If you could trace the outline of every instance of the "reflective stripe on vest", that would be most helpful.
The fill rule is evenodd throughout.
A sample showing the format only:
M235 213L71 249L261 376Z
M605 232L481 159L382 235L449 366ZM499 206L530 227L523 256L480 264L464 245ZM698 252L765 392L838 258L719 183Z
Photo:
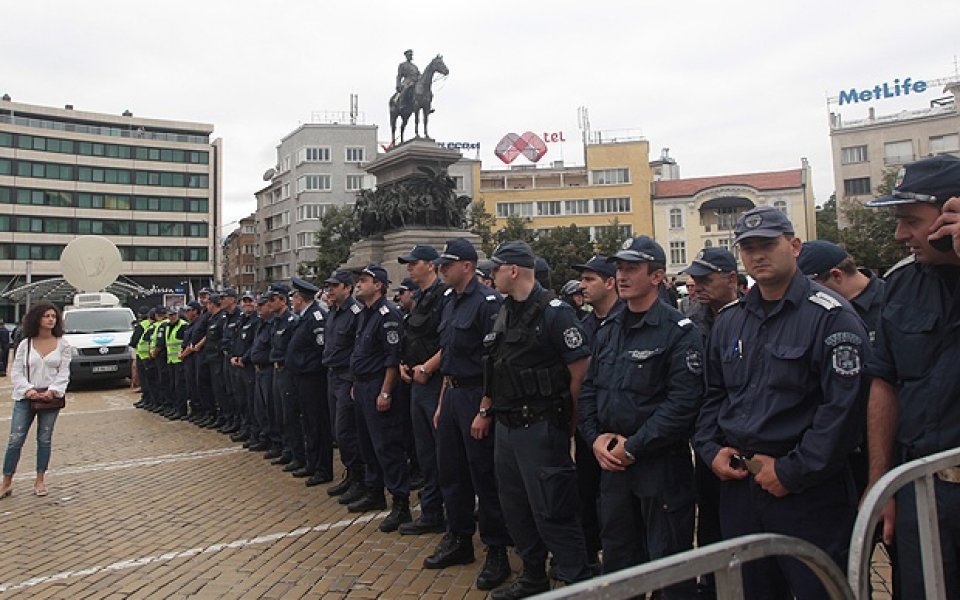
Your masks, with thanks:
M148 329L150 328L152 321L148 319L144 319L139 323L142 329L142 332L136 346L136 353L137 357L143 360L149 358L149 351L150 341L148 335Z
M179 319L172 327L168 322L165 339L167 354L167 362L170 364L177 364L183 362L179 355L183 342L177 335L185 324L184 319Z

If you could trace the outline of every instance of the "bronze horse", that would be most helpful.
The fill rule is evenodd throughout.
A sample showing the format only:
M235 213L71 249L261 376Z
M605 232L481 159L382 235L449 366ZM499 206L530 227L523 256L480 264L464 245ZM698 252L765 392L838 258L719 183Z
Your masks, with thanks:
M438 73L449 76L449 71L443 61L442 55L437 55L427 66L421 76L413 87L391 97L389 104L390 114L392 146L396 144L396 123L398 116L402 119L400 129L400 142L404 142L404 130L412 113L415 120L415 135L419 138L419 131L420 113L423 117L424 137L429 138L428 129L428 122L429 114L433 112L431 106L433 95L431 88L434 75Z

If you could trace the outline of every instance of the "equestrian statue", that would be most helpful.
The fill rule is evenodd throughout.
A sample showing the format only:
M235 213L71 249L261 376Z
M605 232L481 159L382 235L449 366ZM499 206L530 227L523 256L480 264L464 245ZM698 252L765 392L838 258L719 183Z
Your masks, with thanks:
M435 74L449 75L449 71L443 61L442 55L437 55L424 70L423 75L413 61L413 51L408 49L405 53L406 60L399 65L396 80L396 92L389 100L392 145L396 145L396 123L399 116L401 120L400 131L400 142L404 142L404 131L410 116L414 115L415 125L415 136L419 138L419 125L421 114L423 119L424 137L429 139L428 128L429 115L434 112L431 106L433 95L431 88Z

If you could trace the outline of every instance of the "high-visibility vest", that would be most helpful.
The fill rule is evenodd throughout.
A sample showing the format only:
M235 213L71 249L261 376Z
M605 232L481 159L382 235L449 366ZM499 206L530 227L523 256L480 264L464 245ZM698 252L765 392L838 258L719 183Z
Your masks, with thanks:
M179 356L183 342L177 335L185 323L184 319L179 319L175 324L168 323L166 329L166 334L165 338L167 355L167 362L170 364L178 364L183 361Z
M136 356L142 360L149 359L150 339L148 335L148 331L151 326L152 322L150 319L142 319L139 324L142 328L142 332L136 346Z
M151 353L157 349L157 342L158 338L157 333L162 325L165 323L165 319L160 321L154 321L151 325L151 330L149 344L149 348Z

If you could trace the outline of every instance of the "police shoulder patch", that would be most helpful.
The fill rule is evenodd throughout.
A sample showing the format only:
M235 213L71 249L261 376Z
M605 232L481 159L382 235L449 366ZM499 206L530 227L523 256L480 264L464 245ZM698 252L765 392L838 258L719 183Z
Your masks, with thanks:
M583 336L579 328L575 327L569 327L563 331L563 337L565 345L570 349L575 349L581 347L583 344Z
M350 308L351 312L356 315L360 313L362 309L361 308L358 304L353 304Z
M857 334L850 332L843 331L834 333L827 337L824 341L825 344L830 347L834 347L844 343L858 346L862 345L862 339Z
M677 324L681 329L687 330L691 329L694 325L693 321L688 318L684 318L677 322Z
M563 305L563 302L559 299L555 298L549 302L549 305L553 307L559 307Z
M838 375L845 377L853 377L859 375L862 369L862 362L860 354L860 346L845 342L835 346L832 352L831 361L832 370Z
M494 294L490 294L492 295L488 295L485 297L486 301L495 301L497 300L497 296Z
M443 295L445 296L449 296L454 291L453 288L448 288L448 289L444 291Z
M382 315L386 315L390 312L388 307L385 305L380 307L379 312Z
M819 291L808 297L808 300L828 311L833 310L842 306L840 302L835 298L824 292Z
M399 343L400 338L399 336L399 332L395 330L392 330L387 333L386 340L391 345L395 345Z
M700 375L703 373L703 364L702 355L700 351L694 348L689 348L686 352L685 361L687 369L691 374Z

